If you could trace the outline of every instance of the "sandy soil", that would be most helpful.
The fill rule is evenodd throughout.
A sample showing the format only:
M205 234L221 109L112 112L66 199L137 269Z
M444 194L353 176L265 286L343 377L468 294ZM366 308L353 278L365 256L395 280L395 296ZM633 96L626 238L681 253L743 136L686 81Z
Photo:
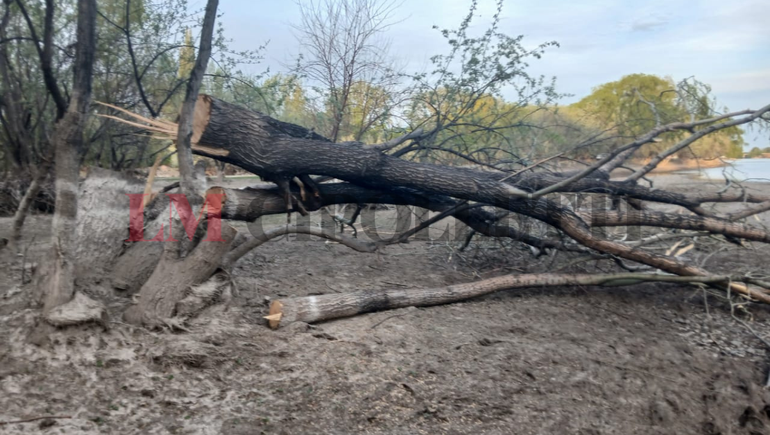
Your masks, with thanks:
M770 338L770 317L766 306L732 307L694 287L657 284L623 288L575 288L506 292L457 304L422 309L412 308L372 314L315 325L298 324L273 332L262 323L266 297L344 292L364 288L438 286L509 272L553 270L558 259L543 257L536 260L526 250L487 243L460 253L451 242L417 242L389 247L379 254L358 254L338 245L317 241L280 240L263 246L241 261L234 273L239 291L233 303L211 321L200 320L185 334L161 334L125 325L116 317L108 332L87 326L56 332L44 349L24 341L37 313L24 307L30 286L20 286L20 259L0 265L0 422L47 416L68 417L0 425L0 433L331 434L466 434L757 434L770 433L770 393L764 388L768 371L767 349L749 329ZM715 254L706 244L685 254L719 271L763 270L770 259L767 247L743 248L732 246ZM34 262L46 246L49 216L33 216L25 229L28 262ZM675 175L655 176L656 187L703 188L703 182ZM110 308L117 314L129 301L124 295L111 295ZM9 231L9 219L0 220L0 237ZM768 214L756 225L770 224Z

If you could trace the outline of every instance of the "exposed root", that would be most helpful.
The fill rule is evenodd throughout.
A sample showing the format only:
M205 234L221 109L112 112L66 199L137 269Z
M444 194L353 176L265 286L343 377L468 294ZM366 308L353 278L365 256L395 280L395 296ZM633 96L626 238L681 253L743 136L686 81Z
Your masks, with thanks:
M188 319L196 316L205 309L210 306L220 303L227 303L232 299L233 289L233 283L231 278L227 273L222 271L215 274L212 277L202 284L190 287L185 297L176 304L176 314L177 318Z
M45 321L54 326L59 327L69 326L91 322L97 323L107 328L109 324L109 318L105 307L103 303L92 299L80 292L76 292L74 298L70 301L64 304L51 309L45 316Z

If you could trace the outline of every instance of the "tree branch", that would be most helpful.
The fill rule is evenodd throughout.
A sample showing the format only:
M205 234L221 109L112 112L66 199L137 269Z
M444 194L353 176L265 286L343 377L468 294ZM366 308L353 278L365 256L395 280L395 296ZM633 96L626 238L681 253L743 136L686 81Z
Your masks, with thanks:
M68 104L63 96L53 72L52 64L53 30L53 22L55 5L54 0L46 0L46 7L45 11L43 43L42 48L36 32L34 25L22 1L23 0L16 0L30 31L31 36L39 56L45 85L55 103L57 110L57 119L64 117Z
M646 282L655 282L711 284L727 284L743 280L743 277L713 276L682 277L678 276L638 273L602 274L542 274L507 275L469 283L453 285L446 287L423 289L402 289L364 290L342 294L330 294L273 300L269 315L265 317L273 329L298 321L314 323L376 311L414 306L431 306L451 303L477 297L499 291L521 288L534 288L590 285L608 287L634 285Z
M368 242L345 235L337 233L332 229L326 229L317 227L303 226L282 226L266 230L258 236L252 236L229 252L223 259L222 263L222 267L226 269L232 268L237 261L252 250L273 239L290 234L305 234L314 236L340 243L353 249L359 252L370 253L376 251L378 247L375 243Z

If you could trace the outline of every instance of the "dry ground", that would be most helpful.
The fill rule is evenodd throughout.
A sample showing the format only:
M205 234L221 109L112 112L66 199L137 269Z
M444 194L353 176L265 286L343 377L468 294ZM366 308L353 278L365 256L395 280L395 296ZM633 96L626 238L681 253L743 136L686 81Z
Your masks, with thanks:
M576 288L506 292L453 305L375 313L314 326L299 324L277 331L268 330L261 321L266 297L319 294L365 288L438 286L499 274L512 268L542 272L554 268L550 256L535 260L525 251L513 251L504 262L492 246L459 254L450 244L421 242L389 247L381 254L358 254L338 245L315 241L280 240L263 246L242 260L234 273L240 294L212 323L193 324L191 333L165 335L114 322L109 332L86 326L57 332L46 349L26 344L25 336L37 313L23 307L28 286L20 286L19 259L0 265L0 421L49 416L70 417L0 425L0 433L76 433L275 434L439 433L542 434L770 434L770 393L764 387L769 366L765 346L747 327L763 337L770 337L770 318L766 307L733 308L693 287L659 284L622 288ZM687 254L715 269L732 272L767 267L770 249L751 250L734 247L716 254L694 250ZM25 229L28 261L34 261L47 244L48 216L33 216ZM112 311L118 313L129 299L120 295L110 298ZM660 183L690 183L681 177L661 176ZM9 231L9 219L0 220L0 237Z

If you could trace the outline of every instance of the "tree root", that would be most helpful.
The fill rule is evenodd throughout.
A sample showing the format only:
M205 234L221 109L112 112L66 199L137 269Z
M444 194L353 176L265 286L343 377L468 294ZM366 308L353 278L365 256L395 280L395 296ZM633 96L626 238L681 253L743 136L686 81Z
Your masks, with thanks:
M109 323L109 317L103 303L92 299L80 292L76 292L74 298L68 302L51 309L44 317L45 321L54 326L59 327L71 326L90 322L94 322L101 325L107 330Z

